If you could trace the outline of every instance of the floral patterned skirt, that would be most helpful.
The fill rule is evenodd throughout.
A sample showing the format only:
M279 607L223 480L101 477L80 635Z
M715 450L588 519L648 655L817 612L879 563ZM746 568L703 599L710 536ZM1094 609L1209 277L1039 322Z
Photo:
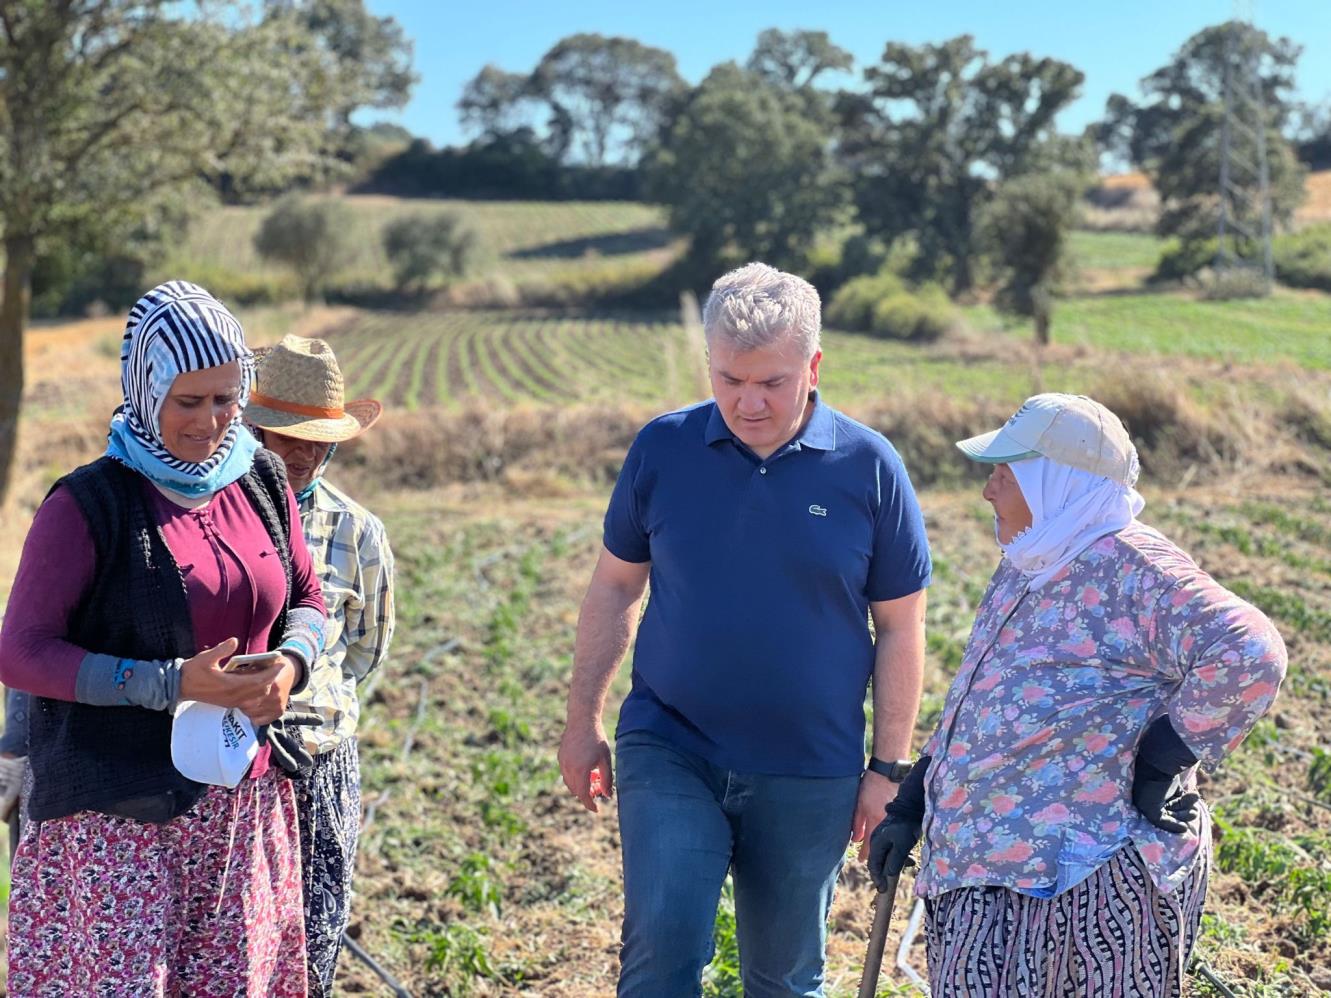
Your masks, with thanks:
M948 998L994 998L1001 995L1040 998L1176 998L1182 993L1183 979L1202 914L1209 870L1209 849L1202 849L1187 879L1167 894L1158 890L1136 848L1129 843L1081 883L1051 898L1037 898L1000 887L966 887L947 892L926 901L927 956L931 994Z
M150 824L88 811L38 824L26 823L13 861L9 929L9 993L13 998L83 996L149 998L182 995L201 998L303 998L307 992L297 817L293 790L287 777L272 771L233 790L213 786L192 810L165 824Z

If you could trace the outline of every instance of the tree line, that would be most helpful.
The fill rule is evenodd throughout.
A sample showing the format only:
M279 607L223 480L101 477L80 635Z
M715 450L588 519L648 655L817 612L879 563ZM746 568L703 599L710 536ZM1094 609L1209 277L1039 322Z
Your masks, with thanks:
M504 196L624 196L624 191L668 206L673 228L691 238L691 256L703 269L736 258L758 256L790 266L807 265L818 234L844 227L877 248L852 247L862 266L902 240L912 241L914 276L943 279L954 294L973 288L987 252L1005 255L1023 239L1012 234L1016 215L1054 215L1107 159L1147 173L1164 201L1157 231L1187 241L1214 234L1226 73L1252 73L1266 113L1266 146L1277 222L1288 221L1302 196L1303 162L1331 158L1331 110L1299 105L1294 98L1299 45L1238 22L1207 27L1184 42L1169 62L1141 80L1138 95L1111 95L1103 118L1079 135L1059 135L1054 120L1079 95L1085 74L1068 62L1026 53L990 54L965 35L931 45L886 44L879 60L852 77L853 57L821 31L764 30L746 61L718 64L694 87L680 77L673 54L629 39L579 33L555 44L528 73L488 65L466 84L456 107L473 140L465 147L434 152L423 141L385 165L378 182L415 185L415 192ZM1253 158L1250 133L1231 136L1234 156ZM588 178L616 178L605 192Z
M1267 142L1278 219L1289 219L1302 189L1298 149L1320 156L1329 119L1292 101L1298 46L1245 25L1226 24L1202 30L1142 84L1139 95L1112 97L1104 120L1080 136L1059 135L1055 116L1078 96L1084 74L1067 62L1025 53L992 55L967 36L916 46L892 42L855 77L852 56L821 31L763 31L747 60L717 65L694 87L681 78L673 54L631 39L580 33L559 41L526 73L487 66L463 88L458 111L474 139L463 148L436 150L419 141L385 162L368 180L424 194L643 198L662 203L690 248L673 279L686 284L740 259L760 257L782 266L819 271L825 287L878 272L888 260L907 281L941 283L953 296L992 282L1005 303L1045 327L1076 200L1104 154L1144 169L1164 197L1161 232L1201 241L1214 217L1217 143L1225 73L1239 58L1256 67L1269 111ZM267 0L251 5L135 0L0 0L0 205L4 258L0 327L0 497L8 485L23 378L21 343L34 285L136 290L151 250L179 231L190 208L210 198L258 198L350 177L371 146L401 143L401 132L352 125L356 110L405 104L415 79L409 41L395 20L370 15L362 0ZM829 232L843 234L833 260L815 259ZM446 234L417 234L410 245L447 244Z

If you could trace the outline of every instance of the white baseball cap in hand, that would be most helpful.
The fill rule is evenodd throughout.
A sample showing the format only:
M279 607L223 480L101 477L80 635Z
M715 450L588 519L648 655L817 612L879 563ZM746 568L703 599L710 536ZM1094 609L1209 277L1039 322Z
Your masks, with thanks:
M1138 453L1120 419L1108 408L1088 397L1058 393L1044 393L1029 398L1001 429L956 442L956 446L968 457L975 461L994 464L1014 462L1038 456L1112 480L1126 487L1134 487L1139 473Z
M233 788L240 783L258 752L256 732L249 718L240 710L194 701L182 701L177 707L173 721L171 747L172 762L181 774L197 782Z

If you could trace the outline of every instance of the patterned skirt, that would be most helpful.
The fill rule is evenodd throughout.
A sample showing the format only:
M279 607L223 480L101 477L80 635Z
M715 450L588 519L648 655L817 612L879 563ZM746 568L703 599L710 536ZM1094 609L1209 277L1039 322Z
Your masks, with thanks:
M1076 887L1050 898L1036 898L1001 887L969 887L951 891L926 901L927 955L931 992L939 998L1177 998L1182 992L1184 975L1201 918L1209 869L1209 849L1198 855L1190 877L1167 895L1157 888L1136 848L1128 845Z
M8 993L15 998L65 998L69 995L135 998L187 995L196 998L301 998L307 993L296 809L290 780L272 771L233 790L214 786L194 808L166 824L150 824L88 811L38 824L25 823L13 863L10 908Z
M315 766L309 778L295 783L304 882L305 924L309 970L309 998L324 998L331 995L343 933L349 924L352 884L361 815L360 776L356 738L344 740L335 750L315 757Z

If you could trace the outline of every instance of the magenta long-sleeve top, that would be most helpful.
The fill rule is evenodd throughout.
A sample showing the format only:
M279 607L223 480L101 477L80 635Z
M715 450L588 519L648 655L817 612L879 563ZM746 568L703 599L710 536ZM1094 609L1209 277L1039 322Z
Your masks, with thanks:
M178 507L143 479L150 508L184 581L196 644L195 653L236 636L240 653L266 651L285 593L285 580L279 552L239 482L223 488L204 506L194 510ZM95 550L88 526L74 498L60 487L40 506L26 540L0 635L0 680L6 686L50 698L73 702L80 665L87 653L105 650L77 648L67 637L70 617L95 576ZM291 608L304 607L325 614L323 597L302 532L296 501L288 488L292 581Z

